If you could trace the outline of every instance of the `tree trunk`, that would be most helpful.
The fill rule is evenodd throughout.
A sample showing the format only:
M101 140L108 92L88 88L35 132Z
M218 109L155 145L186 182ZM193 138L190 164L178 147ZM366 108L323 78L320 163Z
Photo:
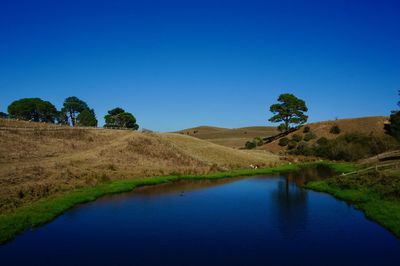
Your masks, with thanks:
M75 127L76 123L76 118L73 112L70 111L70 115L71 121L72 126Z
M289 129L289 118L287 118L284 120L285 126L285 131L288 131Z

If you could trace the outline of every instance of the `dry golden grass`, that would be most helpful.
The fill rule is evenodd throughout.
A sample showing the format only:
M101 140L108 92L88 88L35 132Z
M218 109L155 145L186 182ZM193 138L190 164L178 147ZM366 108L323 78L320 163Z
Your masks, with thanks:
M145 133L122 130L90 129L82 129L50 125L46 128L47 124L0 120L0 127L8 126L8 129L0 128L0 212L10 210L49 195L81 187L90 186L111 180L148 176L178 174L202 174L218 170L238 168L248 168L250 164L263 165L275 165L279 163L279 158L264 151L244 151L232 149L180 134L166 133ZM22 128L9 129L10 124L14 127Z
M221 145L233 148L243 148L246 142L251 140L256 137L268 137L277 134L278 132L275 127L258 126L233 129L215 127L205 126L201 126L199 127L191 128L182 130L175 132L177 133L194 137L212 142Z
M201 161L207 162L211 162L214 164L228 168L248 167L251 164L263 165L264 166L275 162L280 158L266 151L244 150L237 150L188 136L172 133L165 133L160 135L162 139L166 140L171 143L172 143L183 152Z
M380 116L374 117L366 117L345 119L341 119L329 121L325 121L304 125L310 127L311 131L317 135L317 139L312 140L308 143L313 143L319 138L324 137L328 139L332 139L344 134L356 132L367 134L373 134L380 135L384 134L384 124L388 118ZM279 140L274 141L274 142L261 146L261 149L276 153L280 152L286 149L286 147L282 147L278 145ZM338 125L341 131L340 134L334 134L330 133L330 130L333 125ZM286 136L290 139L294 134L298 134L304 136L303 130L304 126L298 130Z

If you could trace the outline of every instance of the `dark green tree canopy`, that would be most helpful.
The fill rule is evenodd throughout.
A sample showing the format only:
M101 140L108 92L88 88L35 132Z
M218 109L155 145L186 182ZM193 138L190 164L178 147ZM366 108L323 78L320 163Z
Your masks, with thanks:
M113 116L121 114L125 112L125 110L121 108L118 107L113 109L109 111L108 110L108 114Z
M8 114L3 112L0 112L0 118L8 118Z
M117 107L107 112L109 113L104 117L106 123L104 127L111 128L129 128L135 130L136 130L140 127L136 124L136 119L131 113L125 112L125 110L121 108Z
M54 105L47 101L43 101L42 99L38 98L25 98L12 102L8 108L8 112L11 118L34 121L37 122L47 122L54 123L55 119L57 118L58 114L57 110Z
M83 110L77 117L77 122L79 126L93 127L97 127L98 122L95 115L94 109L89 110L85 109L87 110Z
M270 111L275 115L268 120L274 123L284 122L277 127L281 131L286 131L290 129L292 124L297 125L301 125L307 122L308 116L304 113L308 111L308 109L304 101L298 98L292 94L287 93L285 94L281 94L277 101L281 103L274 104L270 106Z
M58 111L56 119L56 123L58 124L69 125L69 118L66 112L60 111Z
M393 137L397 140L400 141L400 111L398 110L396 111L392 111L392 112L389 119L389 123L384 125L385 133ZM400 102L398 102L398 106L400 107ZM399 90L399 94L400 96L400 92Z
M78 124L77 121L77 116L82 112L85 110L90 110L88 106L85 102L74 96L65 99L62 110L61 110L68 118L73 126L75 126Z
M385 129L385 133L393 137L397 140L400 141L400 111L393 111L391 115L390 114L389 123L387 124L385 124L384 129Z

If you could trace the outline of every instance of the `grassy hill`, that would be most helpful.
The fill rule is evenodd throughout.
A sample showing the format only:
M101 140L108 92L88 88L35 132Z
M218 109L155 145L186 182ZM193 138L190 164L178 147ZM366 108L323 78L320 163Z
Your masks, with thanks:
M277 134L278 132L275 127L259 126L250 127L246 127L234 129L223 128L207 126L201 126L182 130L175 132L177 133L190 136L209 141L213 143L229 147L236 148L243 148L246 142L256 137L268 137Z
M0 212L15 208L43 197L77 188L91 186L112 180L161 175L178 174L201 174L221 170L225 170L237 168L249 168L249 164L268 165L276 165L280 158L265 151L245 151L233 149L188 136L171 133L146 133L122 130L75 128L38 123L7 120L0 119Z
M290 140L294 134L298 134L304 137L303 131L305 126L308 126L312 132L316 135L316 139L310 141L311 144L315 142L318 138L324 137L328 139L333 139L345 134L350 133L356 132L368 134L384 135L384 124L388 118L381 116L376 116L374 117L366 117L356 118L342 119L312 123L306 125L294 132L287 136ZM260 149L267 150L276 153L287 149L278 145L279 140L270 143L262 146ZM333 134L329 132L334 124L338 126L340 130L340 134Z

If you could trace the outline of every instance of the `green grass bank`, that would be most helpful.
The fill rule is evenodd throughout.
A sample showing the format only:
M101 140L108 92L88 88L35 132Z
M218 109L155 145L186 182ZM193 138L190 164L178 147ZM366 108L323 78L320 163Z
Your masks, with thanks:
M321 165L329 167L338 172L348 172L354 170L354 165L347 163L317 162L319 163L293 164L288 164L272 168L252 169L245 169L222 172L218 172L205 175L179 176L181 175L171 176L164 176L130 179L132 180L122 180L105 183L92 187L84 188L65 193L44 198L9 213L4 213L0 215L0 243L4 243L11 240L17 235L30 228L38 227L49 222L66 211L79 204L93 201L102 196L106 195L131 191L137 187L148 186L182 180L218 179L245 176L263 175L280 173L282 174L297 170L303 167L311 167Z
M384 227L400 238L400 172L394 173L393 171L389 172L382 172L375 171L365 174L358 174L346 176L338 176L320 181L313 181L306 184L304 187L317 191L328 193L339 199L354 205L357 208L363 211L366 217L376 222Z

